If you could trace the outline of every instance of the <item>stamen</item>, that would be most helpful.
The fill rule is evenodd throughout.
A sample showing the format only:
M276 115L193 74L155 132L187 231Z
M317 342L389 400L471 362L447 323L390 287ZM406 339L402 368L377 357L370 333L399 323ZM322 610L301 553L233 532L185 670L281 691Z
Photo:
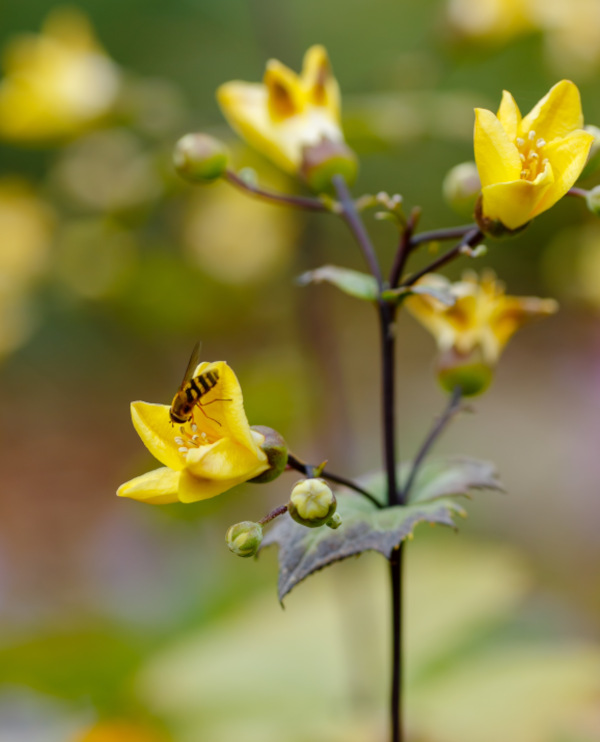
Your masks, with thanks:
M194 434L191 438L190 440L193 442L195 442L199 439L199 435L198 434Z
M178 436L174 438L175 442L178 446L183 446L185 443L184 439L181 437Z
M531 151L528 156L529 161L530 160L534 160L539 158L539 156L537 152Z
M197 424L194 422L192 422L190 427L191 427L192 432L195 433L197 432L198 428Z
M523 138L519 137L516 138L516 143L519 148L523 147L525 143L525 141Z
M523 153L519 153L519 156L522 162L525 162L525 155Z
M534 130L530 130L528 134L528 139L531 141L535 140L536 134Z
M201 438L204 440L207 440L207 434L203 431L201 434Z
M179 452L183 453L187 453L189 449L185 446L180 446L178 449Z
M541 138L537 140L536 145L539 148L541 148L545 146L546 144L545 140L542 138Z
M546 166L547 165L549 161L548 158L544 158L542 161L542 166Z
M187 434L184 428L184 426L180 426L180 430L182 434L184 437L188 435Z
M523 169L521 172L521 177L526 178L529 173L529 169Z

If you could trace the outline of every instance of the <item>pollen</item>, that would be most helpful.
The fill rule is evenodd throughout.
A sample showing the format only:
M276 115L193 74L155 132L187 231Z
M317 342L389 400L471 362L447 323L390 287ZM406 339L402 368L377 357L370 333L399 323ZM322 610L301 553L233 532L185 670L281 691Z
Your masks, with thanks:
M527 135L527 139L518 136L515 141L523 167L520 174L521 179L532 181L538 176L548 162L546 158L542 159L539 151L546 145L546 141L542 138L536 138L536 131L530 130Z

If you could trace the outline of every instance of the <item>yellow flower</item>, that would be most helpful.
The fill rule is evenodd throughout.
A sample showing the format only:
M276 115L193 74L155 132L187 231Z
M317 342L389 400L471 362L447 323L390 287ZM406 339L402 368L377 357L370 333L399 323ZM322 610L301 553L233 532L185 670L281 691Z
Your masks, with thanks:
M513 96L505 90L497 116L485 109L476 109L474 140L475 158L482 185L482 228L486 231L494 231L494 221L511 230L515 230L555 204L574 184L584 167L593 139L592 135L582 130L583 120L579 91L571 81L563 80L554 86L526 116L522 117Z
M514 333L526 323L536 318L551 315L557 311L558 305L554 300L531 297L519 297L507 296L503 284L497 281L493 272L487 271L479 278L473 272L465 272L461 281L453 283L441 275L427 274L416 284L449 293L456 299L452 307L427 294L416 294L406 299L406 306L413 315L434 337L439 348L438 373L440 382L449 392L457 385L461 385L464 394L477 394L487 388L492 379L492 370L505 346Z
M498 41L505 41L534 28L535 21L530 8L528 0L449 0L448 4L447 13L450 24L457 32L468 37L483 40L492 39Z
M211 498L266 471L269 467L267 456L261 447L266 437L250 428L244 409L241 389L235 374L224 361L211 363L203 362L195 369L194 376L209 371L218 372L218 381L210 392L202 397L200 409L195 408L193 419L184 426L174 428L169 417L170 406L137 401L131 404L132 423L145 445L165 467L148 472L120 486L117 495L156 504L180 502L188 503Z
M287 172L294 173L303 172L307 177L316 160L336 158L345 162L345 174L350 178L356 168L354 157L345 144L340 122L340 94L337 82L332 73L326 50L317 44L305 53L302 72L300 76L277 60L268 61L262 85L232 80L217 90L218 101L226 118L234 129L253 146Z
M95 40L87 19L78 10L56 10L49 16L40 35L29 34L15 38L5 51L4 64L6 75L0 83L0 137L13 141L30 142L54 140L77 134L105 115L112 107L117 97L120 81L119 71Z

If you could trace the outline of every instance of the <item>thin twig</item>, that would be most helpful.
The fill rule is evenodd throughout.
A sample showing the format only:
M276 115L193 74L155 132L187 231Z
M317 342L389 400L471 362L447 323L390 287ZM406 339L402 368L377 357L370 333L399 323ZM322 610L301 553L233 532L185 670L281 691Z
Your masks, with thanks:
M349 479L333 473L326 469L322 469L318 475L324 478L353 490L369 500L378 508L382 508L383 506L376 497L356 483ZM289 467L309 477L313 476L313 472L319 469L318 466L308 464L289 453L287 463Z
M451 240L463 237L473 230L477 228L477 224L473 224L459 226L455 227L422 232L411 237L411 246L415 247L424 243Z
M277 507L257 522L261 525L264 525L268 523L288 511L288 505L282 505Z
M334 186L342 207L342 217L352 232L356 239L372 274L377 281L380 291L383 287L383 280L379 264L374 247L357 210L345 180L342 175L335 175L332 180Z
M571 196L582 198L586 198L588 191L585 189L580 188L576 187L572 187L567 193L566 195Z
M468 248L472 248L479 244L483 239L485 235L476 227L465 235L463 240L450 250L421 270L413 274L399 284L399 287L407 287L412 285L423 276L440 268L466 252Z
M250 196L279 205L287 206L311 211L324 212L330 211L330 209L324 202L319 199L302 196L295 196L277 193L265 190L256 186L250 184L233 171L227 170L224 177L228 182L244 191Z
M459 385L454 389L447 407L443 413L435 422L417 454L415 458L407 481L403 491L405 502L409 501L410 491L415 481L421 465L434 444L453 417L461 410L462 390Z
M421 210L417 208L412 210L411 214L401 235L400 240L390 274L389 280L390 288L395 288L402 276L408 259L415 245L413 245L413 234L421 214Z

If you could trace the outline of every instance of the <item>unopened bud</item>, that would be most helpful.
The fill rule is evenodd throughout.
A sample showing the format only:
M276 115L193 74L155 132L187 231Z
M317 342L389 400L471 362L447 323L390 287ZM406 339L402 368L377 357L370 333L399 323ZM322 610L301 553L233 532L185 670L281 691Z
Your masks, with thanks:
M245 521L231 526L226 533L226 542L228 547L231 552L241 557L250 557L255 555L259 548L263 538L263 533L262 526L258 523L249 521Z
M586 202L589 210L596 216L600 216L600 185L594 187L586 193Z
M466 218L471 218L481 191L481 182L475 162L464 162L452 168L445 176L442 188L444 197L449 206L457 213Z
M350 186L356 178L358 167L358 163L355 153L342 141L333 141L324 138L318 144L307 146L303 149L303 155L300 172L311 189L318 193L332 190L332 180L335 175L341 175Z
M288 512L295 521L302 525L309 527L318 527L327 523L335 513L337 505L335 497L331 489L323 479L317 478L312 478L299 481L293 488L288 506Z
M210 182L219 178L225 173L229 157L227 149L222 142L208 135L201 133L190 133L181 138L176 144L173 156L173 160L175 168L181 177L191 182Z
M600 128L593 125L588 125L584 127L585 131L595 136L591 146L586 163L578 179L578 180L582 180L596 173L600 168Z
M337 512L326 522L326 526L334 530L338 529L342 524L342 519L339 513Z
M286 442L278 432L271 428L264 426L253 426L250 428L264 436L264 441L260 446L267 456L269 464L269 469L249 481L252 483L265 483L270 482L277 478L286 468L288 457L288 448Z
M437 374L439 383L446 392L452 393L459 386L463 396L473 396L483 393L489 386L493 378L493 368L483 358L480 352L476 350L468 354L459 353L456 349L451 349L441 354L437 364Z

